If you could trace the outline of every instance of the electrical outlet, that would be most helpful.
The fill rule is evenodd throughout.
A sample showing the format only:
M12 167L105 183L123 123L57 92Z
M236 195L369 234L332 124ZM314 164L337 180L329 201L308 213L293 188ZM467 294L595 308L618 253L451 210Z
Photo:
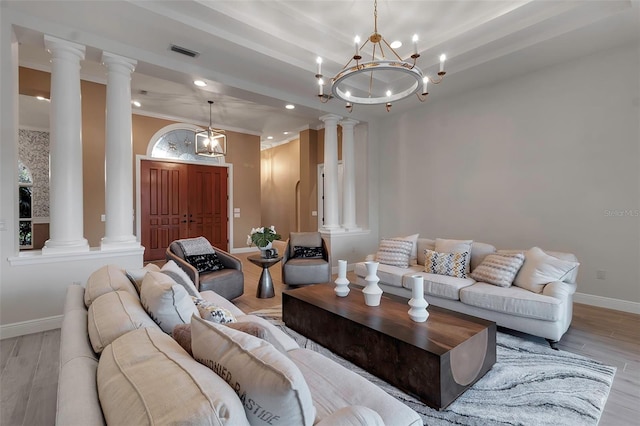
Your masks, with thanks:
M596 278L599 280L605 280L606 278L606 271L604 270L597 270L596 273Z

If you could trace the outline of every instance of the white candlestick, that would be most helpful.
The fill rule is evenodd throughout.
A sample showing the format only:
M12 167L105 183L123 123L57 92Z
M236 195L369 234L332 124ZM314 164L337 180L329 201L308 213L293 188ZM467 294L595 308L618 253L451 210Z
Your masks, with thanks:
M440 67L439 71L442 72L444 71L444 64L446 59L446 55L442 54L440 57Z
M358 36L356 36L354 40L355 50L355 56L359 56L359 49L360 37Z
M316 61L317 63L317 75L322 75L321 70L322 58L320 57L318 57Z
M418 53L418 49L417 45L418 39L418 35L416 34L414 34L413 38L412 38L414 50L414 55L417 55Z
M423 79L423 92L421 93L425 94L427 93L428 83L429 80L427 76L426 75Z

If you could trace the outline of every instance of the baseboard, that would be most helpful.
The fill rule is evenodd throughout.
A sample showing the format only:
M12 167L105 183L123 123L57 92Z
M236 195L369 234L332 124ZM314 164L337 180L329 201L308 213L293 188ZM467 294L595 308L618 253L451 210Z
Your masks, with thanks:
M581 293L575 293L573 298L575 303L579 303L584 304L631 313L636 314L640 314L640 303L604 297L600 296Z
M230 253L232 254L239 253L247 253L258 252L259 250L258 248L254 247L248 247L244 248L233 248Z
M19 336L41 332L50 330L60 328L62 323L63 315L61 315L9 324L0 326L0 340Z

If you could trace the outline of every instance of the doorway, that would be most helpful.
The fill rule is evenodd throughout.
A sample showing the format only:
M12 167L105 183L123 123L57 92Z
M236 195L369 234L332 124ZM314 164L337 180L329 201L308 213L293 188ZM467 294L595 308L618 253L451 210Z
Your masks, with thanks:
M165 251L171 242L178 239L203 236L209 240L213 246L228 251L228 168L219 166L188 164L163 161L140 160L140 199L141 243L145 248L144 261L161 260L165 258Z

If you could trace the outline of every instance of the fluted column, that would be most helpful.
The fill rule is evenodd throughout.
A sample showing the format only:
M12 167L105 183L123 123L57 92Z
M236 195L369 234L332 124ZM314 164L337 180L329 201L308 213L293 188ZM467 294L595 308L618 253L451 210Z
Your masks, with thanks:
M337 123L343 117L333 114L328 114L319 118L325 123L324 130L324 210L324 221L323 230L329 232L335 231L340 229L339 218L338 179L338 150Z
M105 211L106 215L105 230L105 235L101 242L101 250L107 250L135 247L140 246L133 233L133 185L131 83L131 75L135 68L137 61L103 51L102 62L107 68L106 116Z
M84 57L86 46L45 35L45 46L52 56L50 106L50 239L46 241L42 251L43 254L89 251L88 241L83 237L83 194L82 131L80 72L80 62Z
M340 122L342 129L342 151L343 173L343 201L342 205L343 219L342 227L349 231L357 230L356 217L355 182L355 158L354 135L354 128L358 121L351 119L345 119Z

